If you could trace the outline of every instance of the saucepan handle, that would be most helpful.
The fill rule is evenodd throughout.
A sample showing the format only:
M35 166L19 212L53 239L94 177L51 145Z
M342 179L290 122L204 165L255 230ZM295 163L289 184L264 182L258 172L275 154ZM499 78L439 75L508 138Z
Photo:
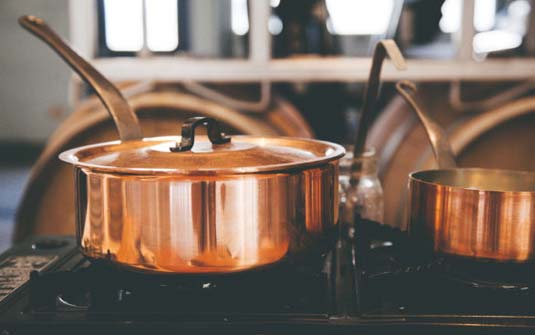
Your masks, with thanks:
M126 100L118 89L106 78L89 63L68 46L41 18L34 16L23 16L18 19L21 26L43 41L50 47L93 89L104 105L112 117L118 130L119 136L122 141L135 140L140 140L143 138L138 119Z
M170 150L173 152L182 152L191 150L194 144L195 138L195 129L200 125L206 125L207 129L208 137L212 144L224 144L230 142L231 138L220 131L219 125L215 119L207 117L191 117L184 122L182 126L181 133L181 141L175 147L171 147Z
M456 168L456 163L454 154L445 132L442 128L425 110L420 107L421 104L417 101L417 89L414 83L406 80L403 80L396 83L396 88L397 90L416 113L418 117L425 129L439 167L441 169L452 169Z

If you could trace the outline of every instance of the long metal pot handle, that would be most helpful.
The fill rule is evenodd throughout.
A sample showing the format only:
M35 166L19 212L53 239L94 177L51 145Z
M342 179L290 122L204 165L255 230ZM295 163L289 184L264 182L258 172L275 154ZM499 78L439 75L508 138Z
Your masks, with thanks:
M407 68L405 60L395 41L389 39L384 40L380 40L375 47L372 58L372 63L367 83L365 88L363 106L355 143L354 148L354 158L364 154L367 134L372 115L373 109L376 105L380 84L380 78L383 64L387 55L389 56L394 66L397 70L404 70Z
M67 45L41 18L33 16L21 16L18 21L21 26L43 41L57 53L87 84L92 87L112 117L118 131L121 141L136 140L142 139L142 134L138 119L128 103L117 88L90 64Z
M404 80L396 83L396 88L397 90L416 113L425 129L432 147L436 159L438 163L439 168L444 169L452 169L457 167L451 146L444 131L440 125L427 114L420 106L418 102L416 85L410 81Z

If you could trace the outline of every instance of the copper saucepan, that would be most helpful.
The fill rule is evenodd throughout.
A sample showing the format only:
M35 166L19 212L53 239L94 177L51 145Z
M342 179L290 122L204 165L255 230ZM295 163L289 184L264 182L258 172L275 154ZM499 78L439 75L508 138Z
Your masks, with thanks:
M437 170L420 171L411 173L409 179L410 204L409 233L435 252L467 258L505 262L526 262L535 260L535 172L529 172L474 168L457 168L451 148L444 132L418 105L415 99L416 88L411 82L403 81L396 84L398 91L416 112L427 133L439 166Z
M152 138L143 138L136 116L118 90L89 64L66 45L41 19L32 16L19 18L21 25L46 42L94 89L114 119L121 141L102 143L73 149L60 154L61 159L74 165L77 195L77 235L80 248L85 256L137 270L173 273L219 273L241 271L277 262L283 258L319 249L326 232L336 224L338 205L338 161L345 153L343 147L336 144L308 139L237 136L230 137L220 132L216 122L208 118L191 118L183 124L181 136ZM201 125L207 125L207 136L195 136L195 128Z

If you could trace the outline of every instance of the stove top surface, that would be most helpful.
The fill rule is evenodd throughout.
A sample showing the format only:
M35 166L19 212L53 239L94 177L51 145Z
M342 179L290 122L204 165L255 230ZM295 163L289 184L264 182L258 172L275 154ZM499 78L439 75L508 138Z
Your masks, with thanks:
M29 284L30 312L42 316L53 316L59 308L65 313L82 311L93 317L112 317L120 319L126 316L133 319L178 317L183 318L201 317L210 318L220 316L226 318L275 315L287 317L298 315L319 318L327 318L332 311L332 306L329 277L319 264L283 264L253 271L223 275L179 275L138 273L111 267L107 264L91 263L78 254L72 256L77 262L72 269L48 273L32 273Z
M43 327L55 329L57 333L85 332L126 330L145 333L150 329L168 330L185 329L202 332L217 329L226 333L367 333L397 333L404 330L413 333L482 333L533 332L535 327L535 269L532 265L477 263L457 259L424 257L402 243L383 240L365 241L339 240L328 253L297 261L285 261L263 269L221 276L172 276L130 272L87 261L78 251L74 239L69 237L43 237L32 239L11 249L0 257L0 334L34 333Z

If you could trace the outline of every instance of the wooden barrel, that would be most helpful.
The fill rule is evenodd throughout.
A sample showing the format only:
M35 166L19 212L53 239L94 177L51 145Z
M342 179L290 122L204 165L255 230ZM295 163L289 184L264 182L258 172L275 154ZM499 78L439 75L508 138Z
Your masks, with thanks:
M31 175L17 212L14 240L19 241L30 235L49 235L74 234L75 229L74 218L74 184L71 166L58 160L58 154L69 148L117 139L118 135L110 117L97 98L93 97L87 100L61 124L49 139L43 151L32 169ZM279 97L273 97L270 107L263 113L244 113L209 101L194 95L174 90L141 92L132 96L128 99L137 114L145 137L172 135L178 135L182 120L195 115L210 116L220 121L224 130L229 133L238 133L263 136L279 136L314 137L312 129L292 104Z
M423 106L446 129L459 166L468 167L498 168L520 170L535 170L535 96L531 95L517 99L478 114L460 113L453 111L448 100L448 89L443 85L430 84L419 88ZM368 145L376 147L378 154L378 164L379 176L383 184L385 199L385 223L402 228L406 228L406 207L408 174L413 171L436 168L436 164L426 134L413 111L409 109L401 97L395 97L386 108L373 125L368 140Z

